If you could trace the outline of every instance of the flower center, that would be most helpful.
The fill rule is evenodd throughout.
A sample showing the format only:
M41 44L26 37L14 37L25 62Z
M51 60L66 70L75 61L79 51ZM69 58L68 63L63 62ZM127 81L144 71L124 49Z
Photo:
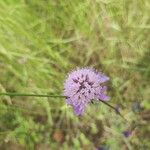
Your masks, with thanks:
M88 88L87 91L90 95L91 91L90 89L94 87L93 86L94 82L90 81L89 77L86 73L85 77L82 73L81 77L77 77L77 79L73 79L73 81L77 84L79 84L79 88L76 93L76 94L81 92L83 89L83 92L81 94L85 96L86 98L87 96L87 94L85 94L85 89ZM88 85L86 85L87 83L90 87L90 88L86 86ZM80 95L79 98L80 100Z

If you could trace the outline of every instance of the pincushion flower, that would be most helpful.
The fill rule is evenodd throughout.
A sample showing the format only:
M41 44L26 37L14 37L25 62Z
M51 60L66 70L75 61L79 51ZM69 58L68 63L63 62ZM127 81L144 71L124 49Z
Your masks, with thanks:
M77 69L68 74L67 78L64 84L64 95L66 98L66 102L67 104L72 106L76 115L82 115L85 109L87 104L91 102L93 100L100 100L105 101L109 100L109 97L105 94L107 89L107 87L101 84L109 80L109 77L91 68L83 68L81 69Z

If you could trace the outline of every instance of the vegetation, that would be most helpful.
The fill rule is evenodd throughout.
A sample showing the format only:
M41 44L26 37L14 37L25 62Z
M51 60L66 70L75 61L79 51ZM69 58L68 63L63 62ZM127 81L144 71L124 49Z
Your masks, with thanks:
M119 108L121 112L128 121L124 120L111 109L103 103L97 103L91 104L85 114L79 117L75 116L71 108L65 104L65 99L59 98L0 96L0 150L56 150L60 149L65 150L94 150L99 147L100 148L112 150L146 150L150 149L149 138L148 132L149 132L148 122L150 119L149 89L150 77L150 15L149 17L150 4L149 0L0 0L0 92L34 93L35 94L50 94L61 95L63 91L63 82L68 72L77 67L91 66L108 75L111 79L108 85L108 89L111 99L109 103ZM127 136L127 132L132 133Z

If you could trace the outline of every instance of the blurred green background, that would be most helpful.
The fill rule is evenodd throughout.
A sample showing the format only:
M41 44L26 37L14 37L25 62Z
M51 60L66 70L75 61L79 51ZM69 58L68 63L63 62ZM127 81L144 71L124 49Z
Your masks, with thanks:
M125 121L112 110L103 104L99 103L90 105L85 113L82 117L76 117L71 108L66 105L64 99L56 98L18 97L0 96L0 150L95 150L97 147L100 150L149 150L150 128L148 124L150 120L150 105L149 101L150 89L149 87L150 81L150 1L149 0L0 0L0 92L7 92L29 93L42 94L47 94L52 93L60 95L63 91L63 84L66 74L74 68L79 67L91 66L108 75L111 79L108 85L109 89L108 95L112 97L109 103L120 108L121 112L128 121ZM131 132L128 137L122 133Z

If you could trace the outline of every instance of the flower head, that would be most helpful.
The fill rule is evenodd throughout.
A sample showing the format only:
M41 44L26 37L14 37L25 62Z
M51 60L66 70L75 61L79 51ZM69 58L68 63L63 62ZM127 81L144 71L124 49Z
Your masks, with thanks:
M89 68L81 68L83 69L78 69L70 73L67 78L64 84L64 96L66 96L66 100L67 104L72 106L76 115L80 115L83 113L86 106L86 105L94 99L97 100L101 100L106 101L110 98L104 94L107 89L107 87L100 84L109 80L109 77L105 76L104 74L100 73L93 69Z

